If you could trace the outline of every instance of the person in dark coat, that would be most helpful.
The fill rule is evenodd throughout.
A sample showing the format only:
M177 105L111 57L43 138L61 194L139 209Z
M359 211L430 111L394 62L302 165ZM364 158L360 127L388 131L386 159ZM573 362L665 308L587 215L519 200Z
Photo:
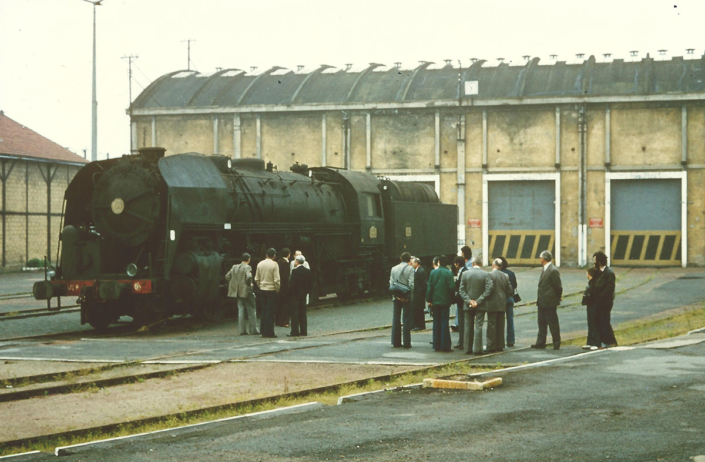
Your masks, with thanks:
M587 274L588 284L584 293L582 301L582 305L586 306L588 329L587 340L586 344L581 348L588 350L597 350L601 345L597 315L597 308L595 302L595 285L602 273L599 269L594 267L588 269Z
M595 267L602 272L595 284L595 300L598 328L602 345L601 348L614 347L617 343L611 323L611 313L614 301L616 285L616 278L614 272L607 265L607 257L604 252L598 251L593 256Z
M550 329L553 342L553 349L556 350L560 349L561 340L560 333L560 327L557 312L557 308L562 298L562 284L559 271L552 261L553 256L549 251L545 250L540 253L540 261L543 268L538 285L537 296L538 318L537 316L538 327L538 331L536 343L530 346L531 348L540 349L546 349L547 329Z
M508 262L505 257L501 256L499 258L502 262L502 266L500 270L508 276L512 290L512 296L507 298L506 303L506 312L505 310L506 318L506 345L509 347L513 347L515 343L515 333L513 316L515 300L514 295L518 286L516 276L514 272L508 269Z
M288 291L289 287L290 267L289 261L290 251L288 248L284 248L279 253L280 257L277 262L279 268L281 289L278 296L275 316L276 326L283 327L289 327L289 309L290 297Z
M411 265L414 270L414 287L411 300L411 304L414 315L414 326L413 331L418 331L426 329L425 312L425 302L424 304L427 286L425 271L421 264L419 257L411 257Z
M289 304L291 319L291 331L288 337L307 336L307 322L306 303L307 295L311 292L312 286L312 275L310 270L304 266L305 258L303 255L298 255L295 259L295 266L289 281L290 305Z
M454 300L455 286L452 272L446 267L442 257L434 257L433 264L435 269L430 273L426 295L426 299L433 312L433 346L435 351L452 352L449 325L449 320L450 306Z

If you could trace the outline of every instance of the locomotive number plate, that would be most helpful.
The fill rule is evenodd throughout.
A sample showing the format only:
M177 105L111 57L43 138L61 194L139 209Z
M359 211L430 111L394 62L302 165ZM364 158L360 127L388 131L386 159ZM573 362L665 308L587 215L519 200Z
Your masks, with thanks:
M407 237L411 237L412 233L412 229L411 226L407 226L405 229L405 236Z
M370 239L376 239L378 235L377 229L375 226L371 226L369 230L369 235Z

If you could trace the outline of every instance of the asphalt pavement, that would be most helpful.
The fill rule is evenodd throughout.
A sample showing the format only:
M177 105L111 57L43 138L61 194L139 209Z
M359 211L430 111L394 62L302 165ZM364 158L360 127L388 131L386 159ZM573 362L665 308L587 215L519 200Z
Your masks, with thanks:
M705 453L705 334L697 334L635 348L620 348L556 357L553 361L529 367L490 373L485 376L502 376L503 386L481 392L426 389L411 389L370 395L368 399L336 406L314 406L252 419L237 419L65 449L63 459L69 461L236 460L240 461L399 460L464 461L473 460L520 461L688 461ZM18 457L17 461L48 460L54 456L38 454Z

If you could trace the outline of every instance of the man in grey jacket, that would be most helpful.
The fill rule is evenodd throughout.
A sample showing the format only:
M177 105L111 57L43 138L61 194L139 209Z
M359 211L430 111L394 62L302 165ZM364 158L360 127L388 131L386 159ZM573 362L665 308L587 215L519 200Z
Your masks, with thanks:
M553 344L553 350L559 350L561 342L559 321L557 315L557 307L562 299L562 286L560 274L557 268L552 262L552 254L546 250L541 252L540 257L540 261L543 268L539 281L537 295L538 319L538 333L536 343L530 348L541 349L546 349L547 327L550 328Z
M493 287L491 295L486 303L487 307L488 326L487 329L487 352L503 351L505 346L505 322L506 300L513 295L513 289L509 281L509 276L501 271L503 261L498 258L493 261L492 268L492 272L488 274L493 283Z
M256 325L256 313L255 296L252 284L252 267L249 265L251 257L249 253L244 253L241 259L241 263L233 266L229 272L225 275L225 279L229 282L228 287L228 297L237 299L239 332L241 336L249 334L259 335Z
M410 289L409 295L404 298L393 296L393 318L391 342L394 348L404 347L405 348L411 348L410 332L413 324L413 315L410 304L410 298L414 288L414 270L410 264L411 255L407 252L403 252L400 258L401 262L397 265L393 267L390 273L390 286L395 282L402 284ZM401 324L403 320L403 337Z
M464 333L463 344L467 349L466 354L473 354L480 355L484 354L483 345L483 326L487 302L493 290L493 282L488 273L482 270L482 256L475 256L472 261L472 268L466 271L462 275L459 290L460 294L464 301ZM474 332L473 332L471 319L474 319Z

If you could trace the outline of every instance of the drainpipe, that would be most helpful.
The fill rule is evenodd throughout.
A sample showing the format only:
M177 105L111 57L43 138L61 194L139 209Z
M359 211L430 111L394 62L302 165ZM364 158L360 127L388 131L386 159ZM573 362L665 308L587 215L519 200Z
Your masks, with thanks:
M578 170L579 192L579 209L578 213L579 217L578 230L578 265L582 267L586 266L587 262L587 215L586 210L587 202L586 198L587 194L587 181L586 183L587 169L586 155L587 147L587 128L586 107L582 104L579 108L578 120L579 140L579 163Z

